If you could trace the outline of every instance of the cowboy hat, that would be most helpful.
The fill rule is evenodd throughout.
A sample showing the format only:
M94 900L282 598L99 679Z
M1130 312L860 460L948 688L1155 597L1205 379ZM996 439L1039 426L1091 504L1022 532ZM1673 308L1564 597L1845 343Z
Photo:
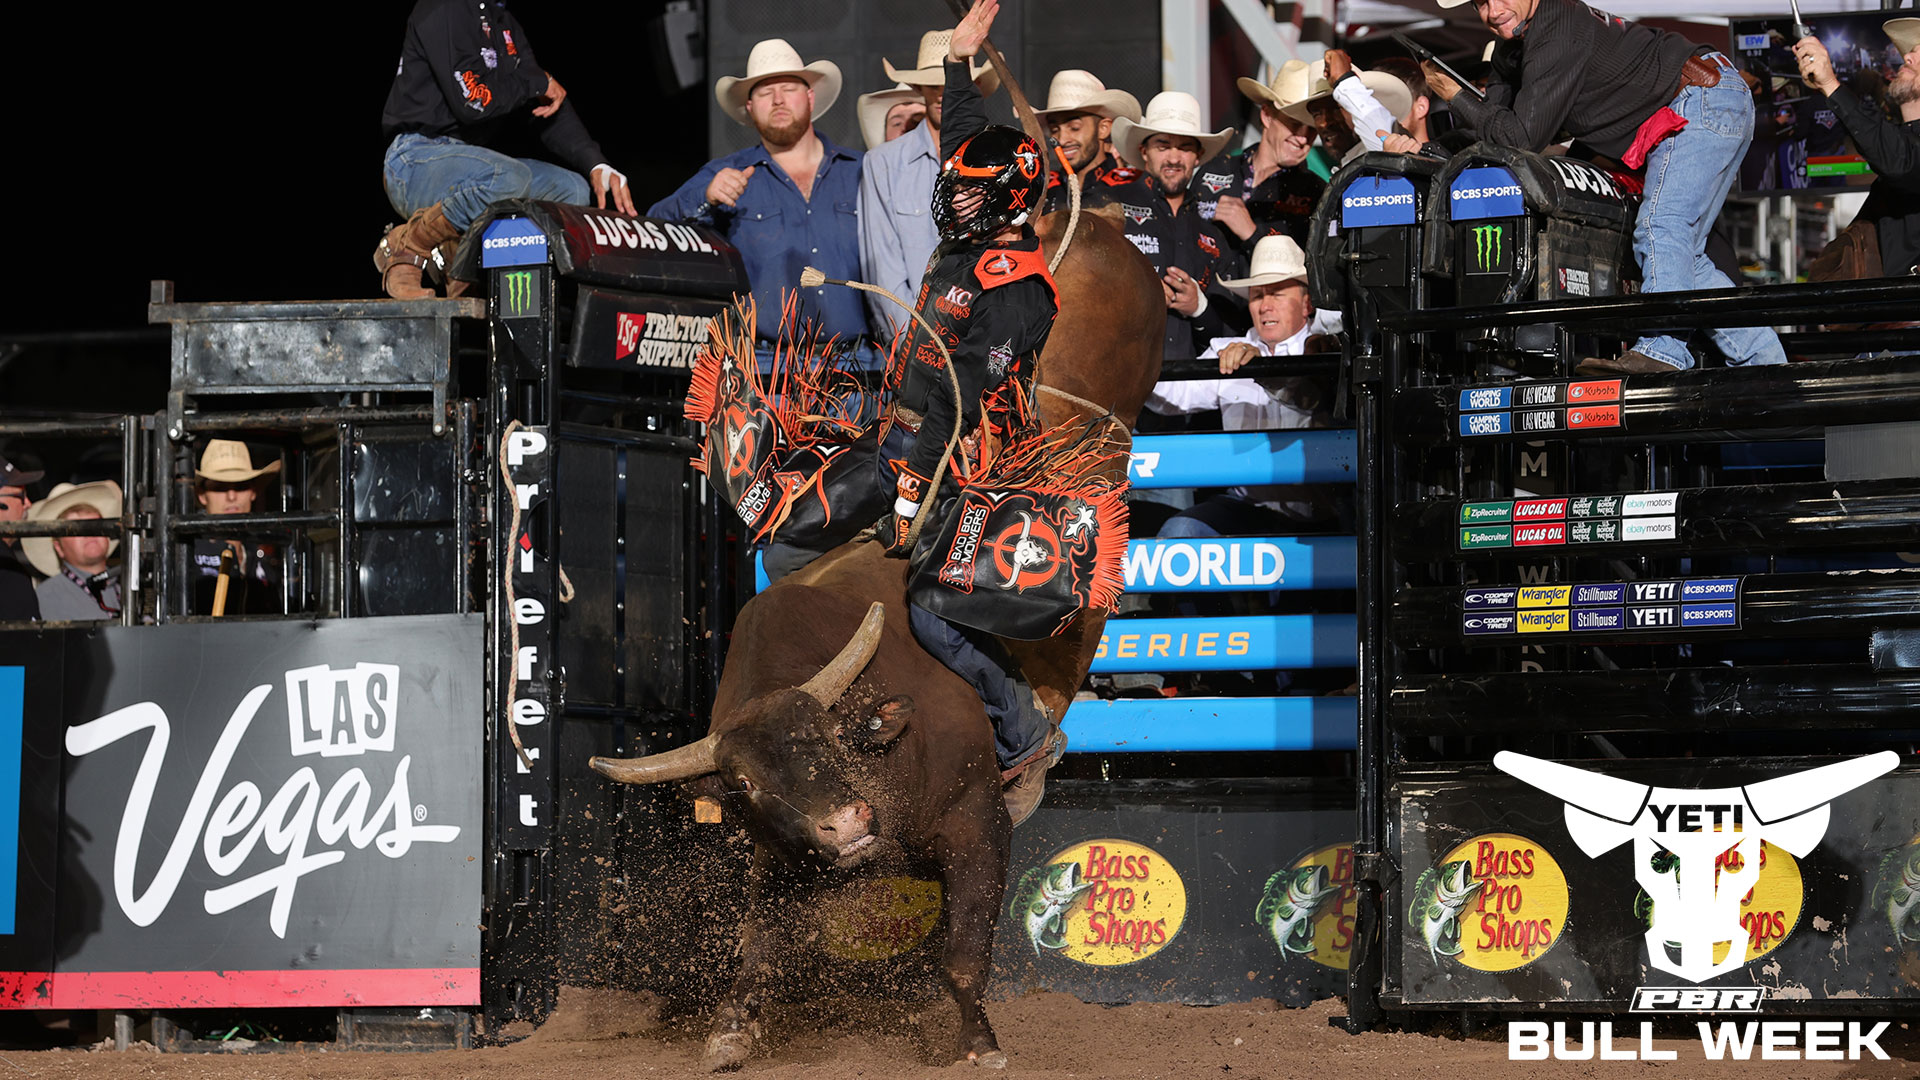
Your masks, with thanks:
M1206 162L1218 155L1232 139L1235 130L1232 126L1213 133L1203 131L1199 104L1192 95L1176 91L1166 91L1154 96L1149 102L1140 121L1122 117L1114 121L1111 136L1117 154L1126 164L1141 167L1140 147L1147 138L1155 134L1193 138L1200 143L1199 161Z
M122 493L117 483L107 480L78 485L63 483L55 485L47 499L30 507L26 519L30 521L57 521L66 512L78 506L93 507L104 520L118 521L122 514ZM21 537L22 552L35 569L45 577L52 577L60 573L60 560L53 546L54 537ZM111 538L107 554L112 554L119 546L119 538Z
M5 458L0 456L0 487L24 487L42 478L44 471L20 469Z
M1413 108L1413 96L1406 83L1396 76L1387 73L1354 68L1354 74L1396 121L1404 121Z
M1263 238L1255 244L1250 260L1248 277L1239 279L1221 279L1220 284L1237 293L1243 294L1254 287L1298 280L1304 282L1307 276L1303 250L1290 236L1276 235Z
M1920 45L1920 18L1904 17L1890 20L1883 24L1883 29L1896 48L1904 55Z
M889 79L915 86L944 86L946 81L944 65L949 52L952 34L952 30L928 31L921 36L915 67L911 69L898 69L883 57L883 67ZM1000 85L999 74L988 65L973 61L970 65L970 71L981 96L991 95Z
M886 142L887 117L895 106L908 103L922 103L924 99L920 89L902 83L893 88L860 95L855 104L860 127L867 149L871 150Z
M1143 115L1138 99L1123 90L1110 90L1094 75L1082 69L1066 69L1055 74L1050 83L1045 108L1034 111L1036 116L1045 116L1051 113L1090 113L1113 120L1125 118L1138 123Z
M262 475L278 472L282 463L277 459L264 468L252 468L250 453L245 443L232 440L213 439L208 441L195 472L196 476L216 482L231 483L250 481Z
M1305 108L1306 102L1330 96L1333 88L1326 81L1324 64L1314 65L1298 59L1289 59L1275 72L1270 84L1262 84L1252 78L1242 77L1237 80L1237 85L1243 95L1260 104L1267 104L1301 122L1310 123L1311 119Z
M783 39L771 38L757 43L750 52L745 75L741 77L725 76L717 80L714 94L725 112L739 123L750 124L746 108L747 99L756 83L768 78L785 76L803 79L814 92L813 118L823 116L836 100L841 88L842 76L837 65L827 59L804 65L798 52Z

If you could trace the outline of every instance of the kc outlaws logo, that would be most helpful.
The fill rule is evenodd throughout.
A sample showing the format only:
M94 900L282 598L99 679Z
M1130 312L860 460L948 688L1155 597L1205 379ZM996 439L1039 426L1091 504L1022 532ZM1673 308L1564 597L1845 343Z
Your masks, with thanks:
M1125 840L1097 839L1074 845L1054 855L1045 865L1028 868L1012 889L1008 913L1037 955L1052 953L1092 966L1119 966L1143 961L1165 948L1180 932L1187 909L1184 881L1167 860L1152 849Z

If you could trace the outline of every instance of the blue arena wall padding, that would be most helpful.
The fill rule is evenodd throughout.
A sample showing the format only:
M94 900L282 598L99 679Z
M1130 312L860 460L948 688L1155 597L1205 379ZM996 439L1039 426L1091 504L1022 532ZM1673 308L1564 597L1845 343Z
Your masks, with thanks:
M1353 750L1356 742L1357 698L1331 697L1132 699L1076 702L1070 706L1062 724L1069 738L1068 753Z
M1355 538L1339 536L1212 539L1148 539L1131 541L1124 564L1127 593L1219 592L1253 590L1351 589L1357 587Z
M1121 619L1108 621L1090 670L1095 673L1297 669L1351 667L1357 665L1357 617L1352 614L1318 614L1213 618Z
M1135 437L1129 464L1129 478L1134 487L1155 489L1315 483L1352 483L1356 481L1355 433L1350 430L1292 430Z

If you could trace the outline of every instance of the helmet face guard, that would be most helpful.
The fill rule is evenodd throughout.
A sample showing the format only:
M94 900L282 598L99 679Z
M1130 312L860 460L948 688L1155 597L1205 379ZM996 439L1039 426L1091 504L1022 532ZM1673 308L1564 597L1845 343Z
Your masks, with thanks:
M984 239L1007 227L1026 225L1039 211L1044 197L1047 175L1039 145L1020 131L1005 126L990 126L968 140L945 162L936 183L932 207L934 221L943 241ZM963 219L955 204L962 192L970 189L980 192L980 204Z

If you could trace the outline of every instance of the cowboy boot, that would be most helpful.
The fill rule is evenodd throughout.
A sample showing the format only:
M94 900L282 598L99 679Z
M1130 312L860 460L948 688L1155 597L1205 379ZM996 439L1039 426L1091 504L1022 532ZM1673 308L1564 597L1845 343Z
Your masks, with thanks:
M421 273L427 266L434 248L445 241L458 238L461 234L445 217L440 203L415 212L404 224L389 227L376 249L374 259L376 269L383 275L383 286L389 297L404 300L429 298L434 294L422 284Z
M452 265L461 240L457 237L439 244L433 251L426 276L442 286L445 296L450 299L464 296L476 283L453 276Z

